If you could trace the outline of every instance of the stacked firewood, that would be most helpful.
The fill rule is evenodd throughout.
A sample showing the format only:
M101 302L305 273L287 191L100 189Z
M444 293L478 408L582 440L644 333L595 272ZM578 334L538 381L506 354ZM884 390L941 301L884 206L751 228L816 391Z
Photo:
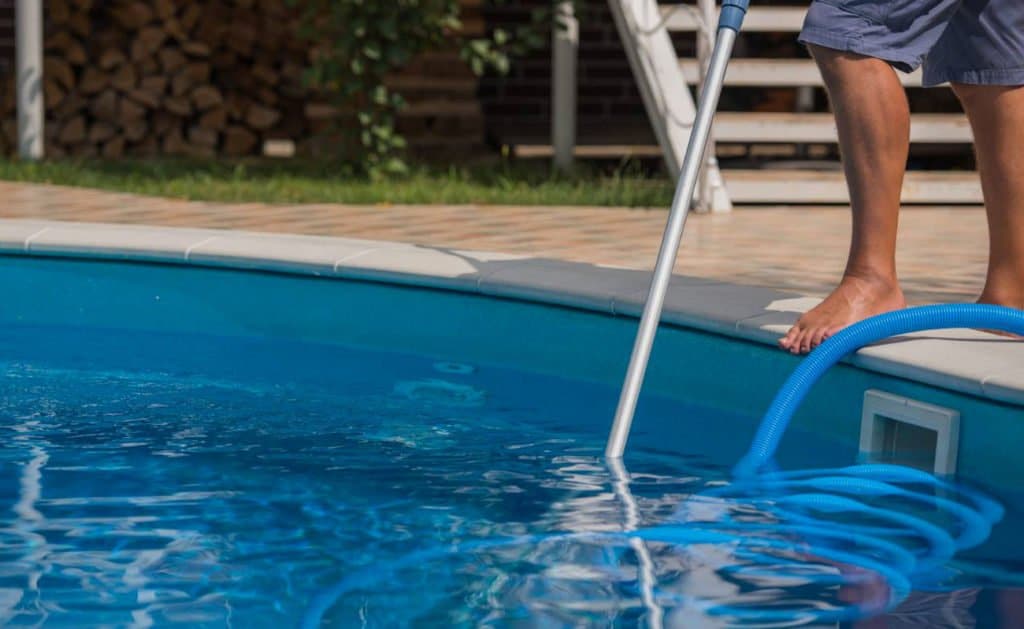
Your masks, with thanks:
M301 137L305 131L304 95L301 78L308 50L295 36L294 17L280 0L150 0L47 0L44 77L47 155L110 156L163 154L196 156L243 155L258 151L265 139ZM13 115L13 98L8 94L0 103L6 121ZM11 143L9 123L4 134Z
M43 91L46 109L46 154L51 157L73 156L118 158L124 156L175 155L202 157L259 155L268 140L291 140L300 152L314 153L332 148L323 136L337 117L326 96L310 93L301 80L310 55L309 45L298 37L298 15L281 0L45 0L45 54ZM425 55L391 81L411 102L400 123L413 148L435 150L443 146L464 150L482 142L482 117L475 93L477 82L453 51ZM16 133L14 78L10 72L0 82L0 154L14 151ZM466 0L470 31L482 32L477 0Z

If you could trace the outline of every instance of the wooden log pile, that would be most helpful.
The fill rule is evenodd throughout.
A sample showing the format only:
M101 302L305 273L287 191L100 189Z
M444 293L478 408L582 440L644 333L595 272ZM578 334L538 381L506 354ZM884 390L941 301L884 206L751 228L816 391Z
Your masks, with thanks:
M306 134L302 74L308 51L295 35L295 18L280 0L46 0L44 95L47 112L46 147L48 156L109 156L166 154L211 157L218 154L238 156L259 152L263 140L297 138ZM13 145L13 96L10 85L0 99L5 128L2 134L8 145Z
M325 131L334 117L323 96L309 93L301 81L309 56L308 45L297 36L298 16L281 0L46 0L44 95L46 110L46 152L49 157L65 156L119 158L125 156L177 155L198 157L259 155L266 140L292 140L303 153L318 152L317 135ZM395 81L395 86L406 91L411 104L400 125L414 147L481 145L482 120L475 94L476 81L452 52L413 62ZM13 152L17 140L13 75L0 78L0 154ZM440 82L430 72L445 74Z

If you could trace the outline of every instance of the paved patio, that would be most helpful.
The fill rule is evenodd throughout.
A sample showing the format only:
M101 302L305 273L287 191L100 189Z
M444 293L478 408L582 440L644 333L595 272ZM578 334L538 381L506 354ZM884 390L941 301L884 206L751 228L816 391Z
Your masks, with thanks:
M497 251L642 269L653 266L667 213L662 209L475 206L387 206L227 204L163 199L66 187L0 182L0 217L218 228L296 233L398 241L439 247ZM849 231L849 213L843 208L756 208L741 208L728 215L694 215L690 218L676 271L685 274L815 294L826 293L843 269ZM984 213L977 207L908 207L902 214L899 257L901 276L909 300L916 303L972 300L981 288L988 253Z

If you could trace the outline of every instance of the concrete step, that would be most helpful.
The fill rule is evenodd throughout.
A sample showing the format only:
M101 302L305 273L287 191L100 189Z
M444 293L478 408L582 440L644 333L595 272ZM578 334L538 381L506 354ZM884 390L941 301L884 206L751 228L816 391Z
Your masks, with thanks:
M847 204L849 199L842 171L778 170L774 169L752 170L729 170L721 171L731 200L737 204ZM902 198L904 204L979 204L983 202L977 173L961 171L936 172L922 171L907 172L903 187Z
M766 143L785 144L809 143L830 144L837 141L834 119L831 113L718 112L715 119L714 134L716 141L725 143L748 144ZM965 116L958 114L913 114L910 135L912 143L927 144L956 144L972 142L972 134ZM601 133L599 143L577 146L575 154L579 158L661 157L660 147L652 143L640 143L629 141L644 134L644 129L627 128L621 130L611 129ZM526 158L552 157L553 149L546 134L538 132L531 134L509 135L504 140L513 147L515 156Z
M823 80L814 62L809 59L785 59L739 58L731 60L726 73L725 82L726 86L766 87L782 87L823 86ZM699 82L699 65L697 59L680 59L680 66L688 83L694 85ZM910 74L896 72L904 86L913 87L921 87L921 74L920 69Z
M833 116L829 113L766 113L720 112L715 117L714 135L717 141L744 143L768 142L777 143L835 143L837 137ZM911 123L911 141L917 143L970 143L974 140L966 117L960 114L914 114Z
M618 159L626 157L653 158L661 158L663 154L659 146L644 144L602 144L598 145L578 145L574 147L574 156L581 159ZM545 143L525 143L512 145L512 152L515 157L524 159L551 158L554 154L553 146Z
M807 9L803 7L751 7L743 23L743 32L798 32L801 28ZM679 32L695 32L698 28L698 18L700 14L695 4L681 4L679 5L659 5L659 9L669 31Z

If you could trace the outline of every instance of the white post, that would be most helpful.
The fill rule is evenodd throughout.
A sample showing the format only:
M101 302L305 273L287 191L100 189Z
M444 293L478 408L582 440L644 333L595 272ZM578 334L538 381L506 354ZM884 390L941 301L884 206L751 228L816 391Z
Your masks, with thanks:
M577 130L576 114L577 110L577 67L579 36L579 27L572 0L559 2L556 9L556 21L553 32L552 50L553 60L552 83L552 118L551 129L555 167L565 172L571 171L573 164Z
M19 155L24 159L35 160L43 157L44 147L43 54L43 33L42 0L17 0L16 9L16 77Z

